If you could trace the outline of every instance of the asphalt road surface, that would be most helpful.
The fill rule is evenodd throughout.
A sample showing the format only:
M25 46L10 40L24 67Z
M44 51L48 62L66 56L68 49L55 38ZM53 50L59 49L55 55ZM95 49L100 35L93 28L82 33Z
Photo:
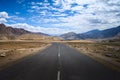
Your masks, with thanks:
M0 72L0 80L120 80L120 72L118 72L106 67L90 58L82 54L74 49L68 47L63 44L57 43L53 43L53 45L42 51L37 54L34 55L30 57L28 57L13 65L1 71Z

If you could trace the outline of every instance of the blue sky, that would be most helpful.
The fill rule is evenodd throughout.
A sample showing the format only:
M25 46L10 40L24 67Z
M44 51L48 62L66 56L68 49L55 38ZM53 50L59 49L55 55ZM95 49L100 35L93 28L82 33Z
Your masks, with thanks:
M115 27L120 25L120 0L8 0L0 0L0 23L3 23L10 26L17 28L23 28L30 31L35 32L41 32L49 34L56 35L65 33L70 32L82 33L90 30L97 29L103 30L104 29Z

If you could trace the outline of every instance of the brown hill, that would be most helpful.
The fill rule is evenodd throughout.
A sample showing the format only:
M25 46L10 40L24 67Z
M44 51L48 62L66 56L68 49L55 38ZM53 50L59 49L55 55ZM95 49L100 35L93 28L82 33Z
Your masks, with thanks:
M48 36L41 35L37 34L24 34L16 38L18 40L30 40L43 41L59 41L60 39L56 37Z
M39 32L40 33L35 33L25 30L21 28L13 28L9 26L3 25L5 24L0 24L0 40L31 40L44 41L59 41L60 39L56 37L53 37L43 33Z
M0 34L5 34L18 35L27 34L32 32L30 32L21 28L13 28L9 26L3 25L5 24L0 24Z
M13 28L9 26L3 25L5 24L0 24L0 40L3 40L14 39L18 36L23 34L27 34L30 33L28 34L32 33L21 28Z
M66 40L72 40L81 39L79 40L84 39L82 40L87 39L104 39L111 38L115 37L119 32L120 34L120 26L116 27L103 30L97 30L97 29L89 31L84 33L80 33L78 34L73 32L71 33L72 32L64 34L59 37L61 37Z

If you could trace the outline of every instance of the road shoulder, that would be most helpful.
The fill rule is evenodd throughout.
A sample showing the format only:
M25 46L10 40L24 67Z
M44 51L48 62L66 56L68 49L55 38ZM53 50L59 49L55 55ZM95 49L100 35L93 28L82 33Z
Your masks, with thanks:
M50 46L51 46L51 44L47 44L47 45L35 48L29 48L25 49L25 48L22 49L18 49L14 51L11 52L16 54L9 55L11 56L3 57L0 59L0 70L2 70L14 64L19 62L20 61L25 59L26 58L34 55L41 51L42 51Z
M100 63L109 68L117 71L120 72L120 63L116 62L111 59L98 54L93 53L81 50L80 48L73 47L72 45L66 44L68 46L75 49L81 53L87 56Z

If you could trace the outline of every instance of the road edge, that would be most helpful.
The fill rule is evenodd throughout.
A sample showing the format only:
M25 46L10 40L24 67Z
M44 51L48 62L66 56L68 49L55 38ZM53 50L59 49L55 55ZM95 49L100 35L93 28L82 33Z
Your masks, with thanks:
M20 58L13 61L11 61L5 64L0 67L0 71L1 71L13 65L22 61L27 58L35 55L39 53L37 52L41 52L46 49L52 45L50 42L49 44L43 47L39 50L36 52L34 52L26 56L24 56Z
M98 56L97 56L83 52L84 51L81 51L78 49L68 44L66 44L67 46L76 50L84 55L85 55L100 63L109 68L118 72L120 72L120 67L119 66L109 62L109 61L106 60L101 58Z

